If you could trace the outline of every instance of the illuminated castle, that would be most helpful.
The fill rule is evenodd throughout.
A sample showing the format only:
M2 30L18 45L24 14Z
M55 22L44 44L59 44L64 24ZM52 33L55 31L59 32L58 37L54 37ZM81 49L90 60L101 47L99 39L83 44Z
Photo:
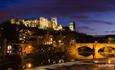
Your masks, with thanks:
M63 28L61 24L58 24L57 19L56 17L52 17L49 21L48 19L44 17L40 17L39 19L30 20L29 18L29 20L21 19L16 19L14 18L10 20L11 22L11 24L15 24L19 25L22 24L27 27L38 27L40 29L46 29L50 28L56 30L63 30ZM70 22L69 28L71 31L75 31L75 23L74 22Z

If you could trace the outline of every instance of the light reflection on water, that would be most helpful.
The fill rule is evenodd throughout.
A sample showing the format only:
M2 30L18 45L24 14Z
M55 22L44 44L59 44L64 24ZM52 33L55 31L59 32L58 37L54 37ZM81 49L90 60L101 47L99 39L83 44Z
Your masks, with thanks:
M0 70L22 70L20 67L20 65L16 65L11 63L12 64L4 65L0 66Z
M12 70L12 68L8 68L7 70Z

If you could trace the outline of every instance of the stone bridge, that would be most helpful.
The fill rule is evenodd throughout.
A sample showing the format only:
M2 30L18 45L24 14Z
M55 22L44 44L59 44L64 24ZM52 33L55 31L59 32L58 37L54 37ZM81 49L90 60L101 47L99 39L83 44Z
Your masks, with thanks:
M110 57L114 57L115 55L115 44L103 43L76 43L75 45L71 45L71 46L68 51L70 56L75 59L93 59L93 58L97 59Z

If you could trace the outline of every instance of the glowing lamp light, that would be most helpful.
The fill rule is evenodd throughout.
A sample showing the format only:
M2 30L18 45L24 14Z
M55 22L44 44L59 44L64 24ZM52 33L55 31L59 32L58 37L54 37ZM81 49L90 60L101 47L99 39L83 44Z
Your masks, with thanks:
M31 62L30 64L29 62L26 66L28 67L26 68L31 68L32 66Z
M31 45L29 45L25 47L25 53L28 54L32 52L33 48Z
M111 64L111 60L108 60L108 64Z
M12 49L12 46L10 45L8 45L7 49L10 50Z
M31 49L33 47L29 45L28 48Z

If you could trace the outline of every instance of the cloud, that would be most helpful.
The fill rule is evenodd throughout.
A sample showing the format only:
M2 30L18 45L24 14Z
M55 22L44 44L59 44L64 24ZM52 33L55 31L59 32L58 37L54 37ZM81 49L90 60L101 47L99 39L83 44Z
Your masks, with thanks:
M81 19L77 21L82 22L85 24L92 24L96 23L100 24L101 22L101 24L114 25L114 23L108 21L102 20L95 20L85 19Z
M90 12L104 12L113 10L115 1L111 0L100 0L102 1L98 0L9 0L11 1L7 0L0 0L0 7L2 7L2 9L0 9L0 11L3 11L3 8L5 13L6 11L8 15L6 15L6 17L10 15L11 16L21 17L28 16L43 16L41 15L45 16L43 15L50 16L66 16L64 17L68 16L70 17L73 16L77 16L78 19L86 19L90 17L82 15L79 16L79 14ZM110 24L109 22L108 24ZM113 6L110 6L111 5Z
M111 25L115 24L107 21L96 20L93 20L93 22L97 23L101 23Z
M14 12L17 12L17 14L20 13L24 13L22 12L26 13L25 12L30 14L34 14L34 13L39 15L41 14L59 16L74 16L76 14L87 12L101 12L108 11L112 10L113 6L112 8L109 6L107 5L112 4L110 3L114 1L110 0L111 1L103 0L99 1L101 0L92 0L94 1L90 0L47 0L49 1L43 0L40 2L40 0L33 0L35 1L31 0L21 0L20 2L17 0L12 0L11 3L14 1L15 1L13 4L16 3L17 4L16 7L12 5L13 6L11 6ZM4 5L9 6L12 4L7 4L7 2L11 2L7 0L5 0L4 4L5 2L6 4Z
M8 13L3 11L0 11L0 23L5 20L6 20L10 17Z
M88 30L93 31L95 30L91 28L86 26L82 26L77 28L80 30Z
M72 14L76 12L97 12L110 11L112 8L109 6L107 6L113 3L111 2L115 2L115 1L111 0L110 1L104 0L99 1L101 0L92 0L94 1L90 0L57 0L57 1L53 7L58 7L56 9L54 8L57 12L57 10L62 10L63 12L71 14L72 12Z
M103 31L106 33L115 33L115 31Z
M79 15L75 17L79 20L82 19L87 19L91 18L91 17L83 15Z

